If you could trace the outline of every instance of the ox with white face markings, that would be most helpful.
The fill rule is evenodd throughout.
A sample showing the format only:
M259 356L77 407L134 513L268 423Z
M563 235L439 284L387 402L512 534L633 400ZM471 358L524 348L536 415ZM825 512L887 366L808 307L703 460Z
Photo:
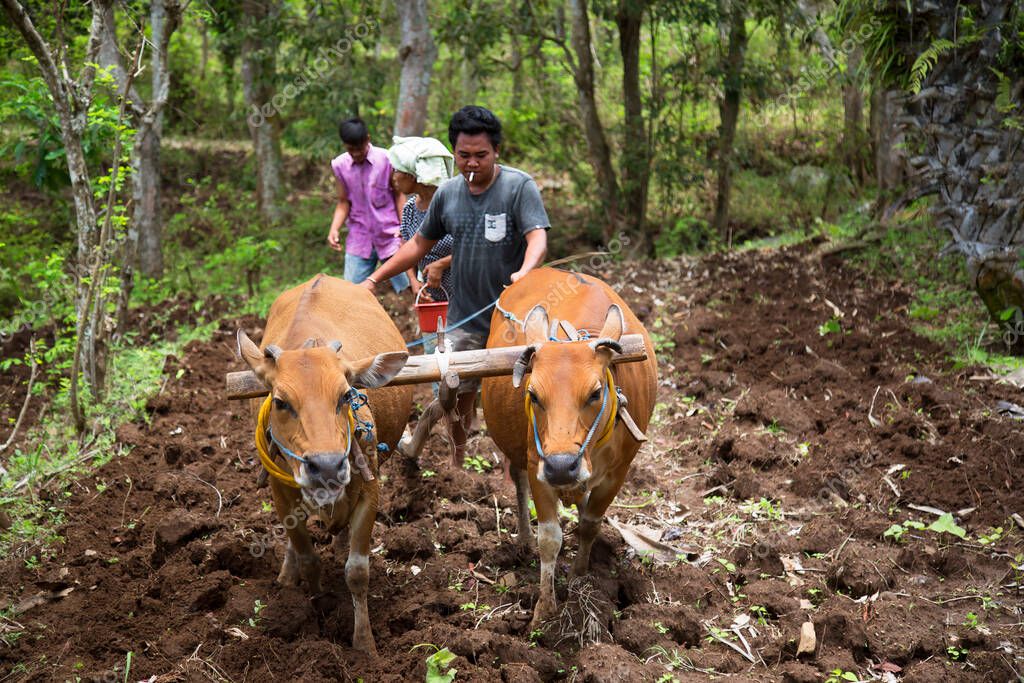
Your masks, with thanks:
M411 388L382 388L402 369L408 357L401 335L373 295L360 286L322 275L277 297L268 316L262 350L241 331L237 334L239 354L270 392L257 411L256 442L260 460L270 479L275 511L288 539L278 581L291 586L304 579L311 593L320 592L320 564L305 523L315 514L335 536L348 526L348 557L345 574L354 605L353 647L375 655L376 649L367 609L370 540L380 492L377 478L378 454L397 446L411 408Z
M657 377L655 349L641 323L611 287L593 277L547 268L535 269L504 291L492 320L488 348L521 344L527 347L515 364L511 383L505 378L483 379L483 406L490 436L506 456L517 491L519 542L527 545L531 539L525 489L528 484L536 508L541 569L540 592L530 629L537 628L556 611L554 580L562 539L558 515L559 504L574 505L579 509L578 551L571 570L575 576L588 572L590 553L607 509L621 487L653 412ZM626 331L643 335L648 358L640 362L611 365L612 357L622 351L618 340Z

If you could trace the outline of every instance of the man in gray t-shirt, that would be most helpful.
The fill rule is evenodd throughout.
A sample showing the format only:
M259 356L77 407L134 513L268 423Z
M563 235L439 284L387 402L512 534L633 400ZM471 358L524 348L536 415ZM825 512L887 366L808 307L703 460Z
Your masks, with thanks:
M546 252L549 223L536 183L521 170L497 165L501 141L501 124L493 113L481 107L467 106L454 114L449 125L449 136L460 175L444 183L435 194L419 232L361 284L372 291L378 283L414 265L447 233L453 236L452 272L454 288L448 314L449 324L457 323L495 302L505 286L515 282L540 264ZM474 403L480 380L464 380L459 387L457 410L463 419L453 427L457 462L462 463L466 438L475 411ZM450 333L455 351L483 348L489 332L490 310L485 310Z
M479 194L474 194L462 175L448 181L436 192L419 233L428 240L439 240L450 234L454 238L452 265L454 293L447 318L453 322L460 321L494 302L500 295L504 286L512 282L511 276L521 270L527 248L526 235L535 230L549 228L549 222L536 184L526 173L507 166L496 166L497 176L488 188ZM488 311L461 326L468 333L487 335L491 317Z

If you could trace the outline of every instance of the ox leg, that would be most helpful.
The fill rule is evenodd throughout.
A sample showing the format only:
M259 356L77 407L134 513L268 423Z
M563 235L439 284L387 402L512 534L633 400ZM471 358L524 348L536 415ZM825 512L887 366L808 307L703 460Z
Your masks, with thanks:
M606 480L603 484L595 488L587 497L585 502L579 506L579 522L577 534L579 541L578 551L571 570L571 576L576 577L586 574L589 568L591 550L595 539L600 530L604 515L621 486L623 480Z
M529 513L529 477L526 469L512 469L512 476L516 490L518 528L517 543L522 546L528 548L534 546Z
M369 556L372 528L375 515L375 506L369 496L365 496L357 505L349 521L349 553L345 568L346 583L351 593L354 611L353 647L374 656L377 652L370 624L367 603L369 576Z
M279 584L286 586L297 586L301 577L306 580L312 593L320 593L320 566L306 524L307 515L301 506L299 496L282 490L283 486L272 480L271 485L275 508L280 523L284 526L288 542L283 562L277 579Z
M538 482L533 488L533 495L537 511L538 523L538 544L540 559L540 594L530 626L531 630L539 628L543 622L555 616L557 605L554 587L554 580L558 557L562 543L562 532L557 513L558 501L549 487Z

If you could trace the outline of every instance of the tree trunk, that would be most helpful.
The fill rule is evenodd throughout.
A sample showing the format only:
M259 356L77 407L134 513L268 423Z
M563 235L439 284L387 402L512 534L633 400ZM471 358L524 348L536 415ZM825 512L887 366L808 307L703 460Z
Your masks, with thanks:
M906 160L915 195L938 193L933 211L937 224L952 236L951 246L966 256L968 275L1012 353L1024 354L1024 271L1020 267L1020 253L1024 246L1024 124L1019 103L1024 93L1024 73L1019 64L998 61L1013 26L1019 25L1022 8L1016 0L996 0L983 3L969 3L974 26L987 27L976 39L940 54L921 84L919 92L905 99L900 119L906 122L915 155ZM956 43L959 16L951 14L948 6L915 0L913 4L917 44L905 46L918 55L940 38Z
M728 221L734 159L733 147L741 102L744 59L744 54L748 38L745 23L746 18L743 4L737 0L722 3L729 25L720 27L720 34L728 32L727 52L722 64L723 78L723 95L719 102L720 122L718 152L718 172L716 205L713 226L721 238L731 244L731 232Z
M400 22L401 42L399 53L399 60L401 64L400 86L394 133L399 136L421 136L425 129L428 109L429 89L433 64L437 56L437 49L432 38L428 21L426 0L394 0Z
M245 32L241 47L243 92L248 114L247 119L257 165L257 202L261 217L268 223L277 223L282 217L281 199L283 175L279 136L279 125L281 114L274 105L276 67L277 37L278 27L274 24L279 11L278 0L244 0L242 4Z
M622 150L622 189L625 225L628 231L642 242L646 241L644 231L650 168L649 148L643 112L643 105L640 87L640 55L641 31L646 1L642 0L620 0L616 18L619 34L619 43L623 64L622 84L625 109L625 132Z
M571 31L571 42L575 58L573 73L578 95L578 106L589 158L595 170L600 200L609 218L602 235L607 243L622 224L621 194L612 163L611 153L599 115L595 93L594 72L587 0L569 0Z
M905 97L901 91L886 88L876 81L871 90L870 130L874 172L875 179L883 206L903 186L905 179L903 168L905 164L904 153L901 147L905 135L896 120Z
M843 82L844 128L842 143L844 159L855 182L862 185L867 178L865 147L866 138L863 125L863 105L862 78L861 78L863 50L859 44L848 52L845 76Z
M76 308L78 343L71 381L72 407L78 427L83 427L77 393L79 371L90 389L97 395L102 389L105 364L102 324L89 314L89 289L87 276L96 254L97 218L92 188L82 144L92 92L96 63L99 57L104 13L110 4L108 0L95 0L93 4L90 31L83 68L77 82L71 79L64 64L58 66L53 53L38 32L23 6L15 0L0 0L5 13L14 27L22 36L36 60L57 112L72 191L77 238L76 266Z
M524 57L521 45L521 36L517 33L510 34L512 63L511 65L512 71L511 109L514 111L519 111L522 105L522 101L524 86L524 71L523 67Z
M474 57L470 50L466 49L462 60L459 64L460 68L461 90L463 102L470 104L475 103L479 86L478 78L473 66Z
M237 85L236 74L237 50L233 47L221 47L220 52L222 71L222 77L224 82L225 104L225 119L229 121L234 118L235 112L235 104L237 100Z
M170 81L168 52L171 36L179 25L182 9L176 0L151 0L151 39L154 47L151 52L151 65L152 101L137 125L136 141L133 150L133 192L134 208L133 221L138 237L137 263L142 276L152 278L161 278L163 269L162 248L162 221L159 201L161 194L160 167L160 154L163 120L163 111L169 96Z
M200 72L200 81L205 83L209 58L210 49L208 25L205 21L200 21L199 24L201 35Z

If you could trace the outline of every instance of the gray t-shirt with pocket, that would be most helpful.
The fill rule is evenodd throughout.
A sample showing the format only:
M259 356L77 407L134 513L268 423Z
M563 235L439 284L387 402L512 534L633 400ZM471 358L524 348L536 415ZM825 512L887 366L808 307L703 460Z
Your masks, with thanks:
M420 228L420 233L429 240L438 240L449 234L454 238L452 261L453 291L448 313L449 324L454 324L495 301L510 282L510 275L522 267L526 247L525 234L536 229L548 229L550 225L537 185L528 174L508 166L500 166L500 172L492 185L480 195L472 195L464 178L460 175L445 182L436 192ZM488 334L491 314L488 310L462 326L468 332Z

